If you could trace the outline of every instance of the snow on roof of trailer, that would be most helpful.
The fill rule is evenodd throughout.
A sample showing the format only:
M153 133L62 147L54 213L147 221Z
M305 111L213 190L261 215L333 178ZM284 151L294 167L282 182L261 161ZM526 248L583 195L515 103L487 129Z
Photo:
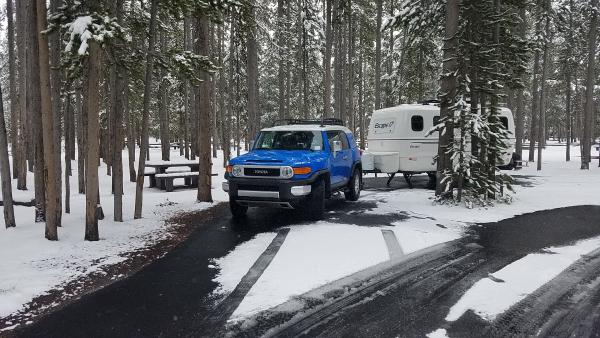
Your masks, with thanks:
M400 105L376 110L373 112L384 113L397 113L421 111L438 112L439 114L440 108L438 105L428 104L402 104ZM511 111L508 107L500 107L501 112L506 114Z
M352 132L348 128L338 125L328 125L322 126L318 124L294 124L290 125L283 125L265 128L260 131L324 131L337 130L341 130L347 133Z
M440 107L436 105L424 104L402 104L397 106L380 109L375 111L376 112L388 113L401 112L427 111L435 111L439 112Z

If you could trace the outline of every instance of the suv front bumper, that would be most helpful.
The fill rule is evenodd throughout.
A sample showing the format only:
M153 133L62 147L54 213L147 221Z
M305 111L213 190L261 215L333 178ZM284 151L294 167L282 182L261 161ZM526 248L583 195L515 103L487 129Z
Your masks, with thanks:
M230 198L243 205L250 206L270 206L286 208L294 208L301 204L312 191L312 185L319 176L315 174L307 179L298 180L282 179L246 178L238 178L231 176L227 176L227 181L223 183L223 189L229 193Z

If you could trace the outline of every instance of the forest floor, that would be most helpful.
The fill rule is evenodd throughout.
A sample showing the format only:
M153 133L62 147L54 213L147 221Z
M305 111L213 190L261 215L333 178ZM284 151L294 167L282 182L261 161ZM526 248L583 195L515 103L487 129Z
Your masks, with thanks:
M110 192L110 178L102 174L101 197L106 217L100 224L101 241L96 244L83 242L84 198L73 189L72 210L79 211L65 217L59 233L61 240L55 243L44 241L42 224L24 223L22 219L33 218L33 209L19 206L18 229L0 230L0 251L7 250L3 256L13 258L8 262L0 262L0 270L9 272L0 282L0 327L10 329L19 324L29 322L36 313L32 300L63 289L71 282L99 272L111 282L131 274L114 268L131 257L131 252L155 252L158 258L173 247L163 243L166 238L192 234L193 238L172 252L194 250L182 257L191 256L200 267L192 267L175 257L161 260L136 275L138 282L132 281L120 285L152 284L151 290L160 289L161 281L150 271L157 270L156 264L164 265L161 271L174 280L168 284L188 283L189 269L201 269L207 281L193 281L201 284L194 295L203 299L199 307L209 307L223 300L235 298L229 305L224 319L232 326L248 326L256 322L267 309L292 307L298 297L394 259L461 239L481 223L495 222L518 215L542 210L581 205L598 205L596 183L600 177L600 170L595 162L590 171L579 171L578 147L573 148L574 162L564 163L564 147L548 146L544 154L543 170L538 172L533 165L511 173L515 180L515 191L511 203L499 203L492 207L467 209L463 206L437 205L432 203L433 191L421 189L427 184L427 176L415 178L415 189L409 190L402 179L395 179L390 187L385 187L385 178L365 177L365 190L359 202L350 204L337 197L328 204L330 211L324 221L313 223L304 221L302 216L284 211L256 211L250 214L246 230L231 231L237 227L225 216L224 207L216 207L213 215L200 211L179 219L183 227L164 222L178 213L206 209L211 205L195 203L195 190L176 190L173 194L146 187L144 198L146 209L142 220L131 220L135 184L126 182L124 214L127 222L120 224L112 223L112 198ZM517 293L493 291L503 295L503 304L482 304L482 292L489 293L485 285L475 288L453 307L447 319L454 320L470 309L487 318L492 318L548 281L577 259L600 245L597 239L569 244L574 248L553 248L549 244L547 250L561 255L562 264L524 286L515 281L523 290ZM241 297L234 297L249 274L274 243L278 245L268 263ZM509 271L498 271L499 277L511 282L510 276L526 271L540 262L560 258L554 254L536 258L528 258ZM213 183L213 197L218 201L227 199L219 187L222 178L221 159L216 159L214 172L220 173ZM113 301L107 304L106 317L124 310L113 303L119 299L113 290ZM175 300L190 292L178 288L167 290ZM212 216L219 220L206 230L194 228L199 224L209 224ZM154 302L142 297L144 310ZM119 287L137 291L148 286ZM205 231L212 232L216 238L199 234ZM81 294L82 290L73 290L71 298ZM179 321L195 319L179 315ZM147 249L159 247L161 242L164 248L154 251ZM163 271L168 261L173 267ZM24 194L16 199L32 197ZM157 150L150 157L159 157ZM98 296L93 304L99 305Z

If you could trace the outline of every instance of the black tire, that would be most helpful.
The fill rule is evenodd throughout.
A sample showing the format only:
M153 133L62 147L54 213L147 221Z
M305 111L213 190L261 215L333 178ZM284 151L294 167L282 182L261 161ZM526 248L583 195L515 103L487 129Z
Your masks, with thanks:
M344 193L346 200L351 201L356 201L359 199L362 186L362 174L361 170L357 168L354 171L347 188Z
M230 203L229 201L230 209L231 213L234 219L237 219L245 217L247 212L248 208L247 206L243 206L237 203L234 199L230 198Z
M305 207L307 214L310 219L315 221L323 219L325 210L325 182L322 180L318 180L312 187L312 191L308 198L306 202Z

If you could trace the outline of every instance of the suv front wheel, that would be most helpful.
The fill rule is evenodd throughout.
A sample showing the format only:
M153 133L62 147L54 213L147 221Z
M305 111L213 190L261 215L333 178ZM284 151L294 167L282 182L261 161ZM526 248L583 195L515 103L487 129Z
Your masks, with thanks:
M308 198L306 205L306 210L308 215L311 220L320 220L323 218L325 209L325 183L322 179L313 184L312 191Z
M358 168L354 170L353 174L349 183L347 189L344 193L346 200L352 201L356 201L359 199L361 190L362 178L362 174L361 170Z
M243 217L246 215L248 208L247 206L243 206L238 203L232 198L230 198L230 203L229 201L230 209L231 213L233 217L234 218L238 219Z

